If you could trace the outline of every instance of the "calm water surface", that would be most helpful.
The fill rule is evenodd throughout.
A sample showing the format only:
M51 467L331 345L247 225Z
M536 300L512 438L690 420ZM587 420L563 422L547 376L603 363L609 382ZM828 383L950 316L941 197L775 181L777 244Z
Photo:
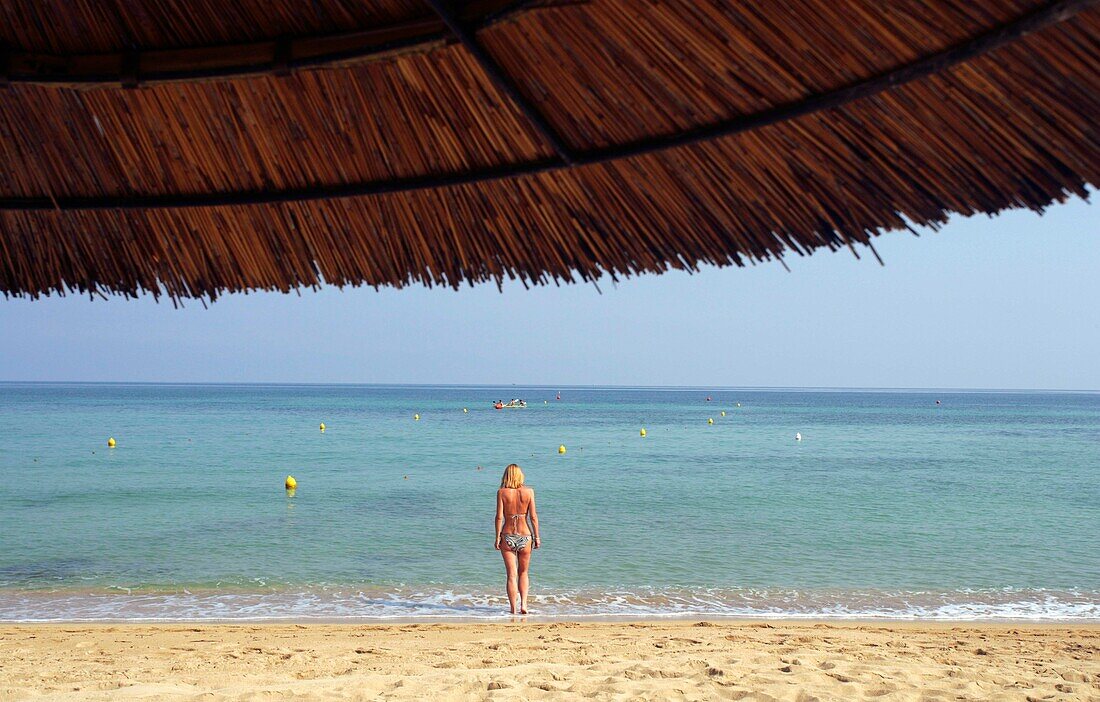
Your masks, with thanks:
M494 493L504 464L519 462L537 493L545 547L534 556L533 587L539 613L567 616L704 614L722 616L1100 619L1100 394L865 392L562 388L506 387L213 386L0 384L0 620L128 618L203 618L500 616L504 610L500 556L491 548ZM494 411L492 400L526 397L526 410ZM300 486L291 498L282 488L288 473Z

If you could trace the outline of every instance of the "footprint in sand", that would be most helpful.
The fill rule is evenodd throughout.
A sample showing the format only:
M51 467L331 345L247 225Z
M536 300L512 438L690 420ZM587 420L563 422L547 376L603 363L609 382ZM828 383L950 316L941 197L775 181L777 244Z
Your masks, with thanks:
M827 675L843 683L847 683L854 682L854 679L848 676L838 673L827 673Z

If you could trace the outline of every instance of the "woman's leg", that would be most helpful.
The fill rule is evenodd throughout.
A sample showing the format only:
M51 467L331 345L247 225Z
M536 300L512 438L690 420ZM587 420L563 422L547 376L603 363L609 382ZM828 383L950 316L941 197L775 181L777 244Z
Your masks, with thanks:
M517 613L517 601L519 598L517 568L517 555L512 551L506 548L502 548L501 552L504 560L506 571L506 588L512 615Z
M529 584L528 569L532 551L532 545L529 545L518 554L518 584L520 607L520 612L527 615L527 608Z

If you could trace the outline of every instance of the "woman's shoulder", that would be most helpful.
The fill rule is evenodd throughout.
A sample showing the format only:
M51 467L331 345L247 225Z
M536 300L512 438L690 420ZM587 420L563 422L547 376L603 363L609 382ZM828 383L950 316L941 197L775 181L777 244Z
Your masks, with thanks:
M525 484L519 488L523 494L533 496L534 494L534 488L526 484Z

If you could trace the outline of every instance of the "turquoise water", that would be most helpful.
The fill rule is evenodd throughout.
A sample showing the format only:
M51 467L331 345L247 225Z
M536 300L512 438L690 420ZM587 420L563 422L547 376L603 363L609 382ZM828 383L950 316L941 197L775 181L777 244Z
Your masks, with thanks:
M519 462L537 493L544 543L532 562L536 613L565 616L697 614L746 616L1100 619L1100 394L962 393L560 388L506 387L213 386L0 384L0 620L50 619L501 616L506 608L500 555L491 549L494 494L504 464ZM526 410L494 411L492 401L526 397ZM288 473L300 483L292 497L282 487Z

